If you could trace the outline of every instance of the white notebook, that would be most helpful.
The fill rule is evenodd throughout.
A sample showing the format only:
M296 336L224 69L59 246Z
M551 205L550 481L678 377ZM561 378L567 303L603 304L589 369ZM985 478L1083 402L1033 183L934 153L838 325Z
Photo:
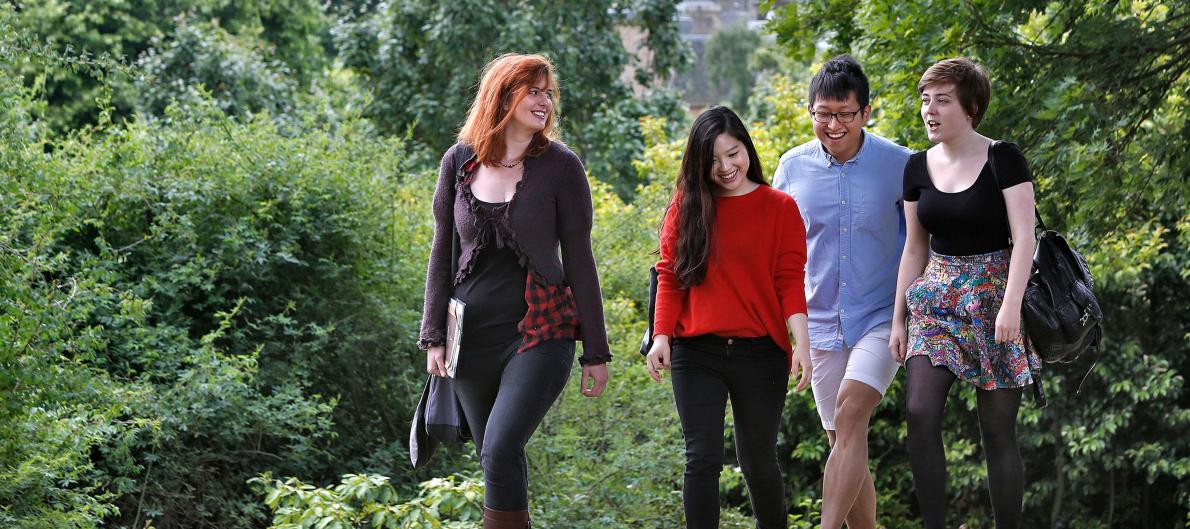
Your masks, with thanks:
M455 377L458 365L464 318L464 312L466 303L455 298L451 298L448 304L446 326L445 365L447 376L451 378Z

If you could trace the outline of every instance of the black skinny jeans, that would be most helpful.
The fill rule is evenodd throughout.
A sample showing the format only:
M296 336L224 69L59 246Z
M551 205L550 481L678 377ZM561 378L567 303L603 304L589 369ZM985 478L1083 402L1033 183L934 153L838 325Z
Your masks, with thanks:
M675 339L671 355L672 384L686 444L686 466L683 489L683 497L688 529L717 529L719 525L719 476L724 463L724 443L723 434L726 402L731 398L737 459L747 485L758 529L783 529L787 527L784 487L775 449L788 381L786 353L769 338L721 338L710 334L696 337Z
M515 340L509 345L463 348L455 386L456 392L465 413L484 472L485 488L484 506L501 511L528 511L526 444L566 384L575 352L575 342L571 340L550 340L519 354L515 353L521 341Z

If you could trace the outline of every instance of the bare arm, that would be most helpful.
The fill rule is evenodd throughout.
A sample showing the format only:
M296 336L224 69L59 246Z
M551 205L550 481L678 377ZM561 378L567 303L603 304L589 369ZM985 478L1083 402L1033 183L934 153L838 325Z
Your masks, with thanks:
M808 386L812 378L812 365L809 355L809 344L808 321L806 313L796 313L789 316L787 320L787 326L793 332L795 347L790 375L798 381L796 390L801 391Z
M1020 335L1020 314L1024 291L1032 266L1032 261L1035 247L1034 228L1035 201L1032 182L1026 182L1007 188L1002 191L1007 210L1008 218L1013 244L1005 293L996 324L996 340L1001 341L1013 341Z
M917 201L904 201L904 210L906 229L906 239L899 267L889 348L894 359L899 362L903 362L906 354L906 322L907 316L906 291L911 283L922 275L929 256L929 235L919 221L916 210Z

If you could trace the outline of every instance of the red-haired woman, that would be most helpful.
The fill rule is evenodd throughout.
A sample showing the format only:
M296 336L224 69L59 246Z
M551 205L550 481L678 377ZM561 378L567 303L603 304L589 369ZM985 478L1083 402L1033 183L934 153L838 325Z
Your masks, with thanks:
M662 226L653 345L647 356L648 373L659 382L659 370L670 369L676 405L686 443L686 467L682 491L687 529L717 529L719 525L719 474L723 467L723 433L726 403L732 401L737 459L746 483L759 529L787 528L784 487L775 449L790 372L800 370L799 391L812 380L805 292L806 235L795 199L765 183L759 158L748 133L738 115L723 106L702 113L692 125L675 192ZM796 348L790 343L790 328L796 339Z
M529 526L525 445L566 383L580 333L584 343L581 393L591 398L602 394L608 378L606 363L610 358L598 278L591 247L593 204L583 165L573 152L555 140L554 107L558 89L552 65L543 56L507 54L486 65L475 100L455 145L444 154L433 204L435 231L429 260L420 346L427 349L427 372L445 377L444 352L446 309L452 295L466 304L455 387L482 463L485 478L484 529L521 528ZM452 238L458 233L457 273L452 276Z

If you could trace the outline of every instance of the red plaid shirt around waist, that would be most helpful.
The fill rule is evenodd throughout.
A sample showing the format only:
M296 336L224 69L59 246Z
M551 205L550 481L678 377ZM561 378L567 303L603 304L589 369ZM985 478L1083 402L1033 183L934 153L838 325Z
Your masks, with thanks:
M523 341L517 350L518 354L549 340L558 339L581 340L581 334L576 302L569 287L565 285L550 285L531 271L526 276L525 299L529 308L518 326Z

